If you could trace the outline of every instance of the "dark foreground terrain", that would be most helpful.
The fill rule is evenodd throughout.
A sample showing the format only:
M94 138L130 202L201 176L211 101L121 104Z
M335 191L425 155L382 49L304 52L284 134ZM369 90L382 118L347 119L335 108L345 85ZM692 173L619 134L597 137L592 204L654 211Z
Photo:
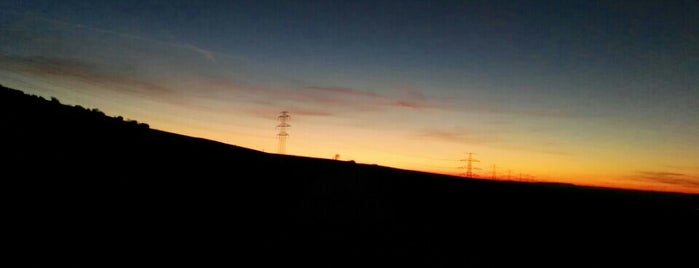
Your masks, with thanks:
M106 116L99 111L69 106L6 88L0 88L0 111L3 191L5 195L5 234L14 238L5 242L12 250L5 252L21 261L21 266L48 267L301 267L316 266L395 267L409 265L420 267L521 266L545 264L563 267L657 264L663 267L696 267L699 258L699 195L692 195L578 187L570 185L536 184L474 180L330 160L277 155L151 129L145 124Z

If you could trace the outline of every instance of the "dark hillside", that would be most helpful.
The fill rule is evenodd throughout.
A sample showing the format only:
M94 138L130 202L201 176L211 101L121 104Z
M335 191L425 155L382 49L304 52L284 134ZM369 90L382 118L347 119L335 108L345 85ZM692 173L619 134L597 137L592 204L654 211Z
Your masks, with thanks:
M112 267L208 267L255 266L266 267L291 266L394 266L413 265L422 267L478 265L489 266L552 264L557 266L618 264L633 265L658 261L665 266L696 264L699 241L699 195L692 195L593 188L559 184L536 184L474 180L339 161L270 154L217 142L151 129L145 124L107 116L97 110L70 106L3 87L0 91L0 146L3 156L2 175L8 210L4 218L9 224L6 230L18 238L12 245L25 266Z

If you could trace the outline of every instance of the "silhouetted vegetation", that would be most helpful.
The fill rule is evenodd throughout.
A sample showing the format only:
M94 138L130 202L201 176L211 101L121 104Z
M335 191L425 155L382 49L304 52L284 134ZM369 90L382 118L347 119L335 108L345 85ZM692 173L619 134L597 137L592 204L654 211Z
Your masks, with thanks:
M36 116L53 117L65 116L66 123L71 123L69 120L78 118L83 119L88 119L88 123L95 123L99 121L100 124L106 124L125 121L122 116L117 116L109 117L102 111L97 108L86 108L80 105L71 106L62 104L56 97L51 97L49 102L41 96L26 94L21 91L0 86L3 92L3 97L6 97L8 101L3 104L6 111L15 108L20 109L26 107L32 107L36 110L29 111L23 115L32 118ZM124 122L123 126L127 126L148 129L148 124L129 119ZM10 103L9 100L16 100L16 103ZM54 125L61 122L53 122Z
M11 183L3 189L13 194L7 202L11 212L3 215L10 225L5 230L22 238L9 244L26 254L23 266L116 267L194 267L255 266L270 267L399 266L436 267L557 265L615 265L632 266L656 259L666 266L696 264L696 244L699 240L699 196L693 195L593 188L561 184L540 184L475 180L340 161L270 154L218 142L150 129L144 123L106 115L98 109L64 105L54 97L50 100L2 87L0 91L0 121L2 125L3 181Z

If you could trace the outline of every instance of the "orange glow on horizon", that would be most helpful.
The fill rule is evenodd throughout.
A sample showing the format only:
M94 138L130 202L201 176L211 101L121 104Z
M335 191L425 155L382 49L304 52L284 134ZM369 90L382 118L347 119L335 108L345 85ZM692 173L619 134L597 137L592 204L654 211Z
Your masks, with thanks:
M550 136L516 132L510 136L502 134L497 138L459 136L463 129L430 131L419 128L384 126L383 121L393 122L401 113L388 113L387 118L374 122L371 114L362 114L356 118L346 118L342 120L326 115L298 115L291 110L292 123L287 144L287 154L327 159L332 159L339 154L339 160L447 175L460 176L466 171L460 168L467 152L476 152L475 157L481 161L473 165L478 178L490 179L492 166L497 165L497 179L521 180L536 182L549 182L570 183L574 185L699 194L699 186L693 186L699 176L699 168L690 159L696 159L697 153L688 146L667 146L655 143L643 146L624 140L614 142L596 132L614 132L619 130L599 129L591 132L589 140L584 142L571 142L551 147ZM150 124L151 128L196 137L208 139L270 153L275 153L277 148L276 113L261 117L261 109L251 111L225 107L213 109L214 105L204 105L208 109L198 109L201 105L192 100L185 105L134 96L126 96L110 98L67 98L58 94L58 99L67 104L80 101L84 107L105 107L103 111L109 115L118 115ZM678 174L679 178L653 178L652 174L661 174L653 166L668 167L666 174ZM674 154L674 158L668 160L658 156L656 147ZM425 121L431 120L426 113L417 113L414 118L426 117ZM449 114L437 113L438 116L453 116ZM493 130L495 134L505 130ZM117 91L107 91L113 94Z
M499 155L501 161L497 161L498 170L496 180L508 180L512 181L566 183L582 186L683 193L699 194L699 188L681 185L647 181L617 171L612 167L601 169L594 163L579 163L555 156L540 155L533 158L531 153L521 152L508 152L482 148L478 158L482 161L475 164L475 178L484 179L491 179L491 170L487 167L492 165L496 160L490 159L490 155ZM322 142L322 134L309 141L298 137L300 134L291 129L287 154L301 156L326 159L332 159L339 154L339 161L354 161L361 164L372 164L401 169L453 176L462 177L466 170L459 168L465 163L457 161L464 155L453 154L453 158L433 158L423 155L424 147L415 145L403 146L404 151L392 150L393 144L389 143L389 139L378 138L377 151L368 145L360 147L347 146L339 142L328 141L328 148L311 145ZM274 129L270 128L269 135L232 135L223 128L219 129L215 128L208 129L192 128L185 129L179 128L172 132L198 137L204 137L230 144L270 153L276 153L276 138ZM585 170L590 166L599 168L593 173ZM333 145L340 149L327 149ZM364 135L357 132L356 136L361 137ZM406 150L414 146L414 151Z

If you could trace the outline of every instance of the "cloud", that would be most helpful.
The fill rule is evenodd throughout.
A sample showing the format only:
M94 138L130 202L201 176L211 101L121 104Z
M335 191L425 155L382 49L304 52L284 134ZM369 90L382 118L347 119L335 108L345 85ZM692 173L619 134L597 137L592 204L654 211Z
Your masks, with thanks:
M456 130L434 129L426 129L428 130L423 130L417 133L416 137L424 138L432 140L439 140L449 142L464 143L473 144L494 143L500 140L492 134L481 134L469 132L469 131L460 129Z
M208 90L196 92L200 95L215 98L221 97L219 95L231 94L254 95L258 94L266 96L270 96L275 95L274 89L235 82L229 79L219 78L210 78L206 79L192 79L194 84L199 84Z
M185 45L183 46L189 49L190 49L196 53L200 54L200 55L209 60L213 62L216 62L216 60L212 51L203 49L192 45Z
M424 94L412 88L399 90L396 94L387 94L377 89L356 88L339 85L319 85L309 82L269 85L268 81L278 81L279 77L275 74L248 71L252 76L231 72L229 67L241 68L239 62L230 62L232 57L205 49L194 45L162 41L142 36L34 16L18 14L32 22L18 24L11 30L10 45L18 48L5 50L13 56L5 56L1 59L8 70L46 78L81 82L109 89L127 90L136 93L151 93L158 94L168 92L178 93L181 102L190 97L204 98L208 101L243 101L250 104L269 105L293 108L308 115L323 116L355 112L379 112L391 109L423 109L435 106L428 103ZM44 57L26 57L19 53L29 47ZM17 38L31 36L26 40ZM33 27L34 23L42 27ZM59 50L63 54L54 54Z
M80 82L108 89L126 90L135 93L156 94L177 93L176 99L170 101L191 103L190 97L206 100L207 104L214 102L245 102L250 105L259 105L255 109L267 106L292 108L307 115L326 116L359 112L382 112L394 109L416 110L440 107L429 100L422 92L411 87L403 87L389 93L381 89L347 87L340 85L319 85L312 82L280 83L278 74L250 70L228 55L211 51L194 45L162 41L142 36L39 17L29 18L43 27L34 27L29 23L20 24L13 31L10 41L26 35L32 35L29 40L13 41L18 51L6 50L14 56L6 56L2 59L10 71L15 71L46 78ZM26 57L17 52L26 50L29 45L43 57ZM61 54L55 54L56 46L60 47ZM231 66L242 70L231 71Z
M330 112L320 110L308 109L298 108L294 108L293 110L295 115L310 116L331 116L335 114Z
M397 107L413 109L418 110L432 108L447 108L447 106L441 105L436 104L431 102L427 96L420 91L415 88L411 86L403 86L399 87L387 97L387 105Z
M94 63L87 60L40 56L32 56L28 57L0 54L0 67L15 73L57 81L66 81L84 83L96 88L166 98L168 102L182 104L195 105L197 101L203 99L225 105L225 103L244 102L259 108L248 107L251 114L259 114L260 108L269 107L270 112L281 107L292 110L298 115L315 116L331 116L346 112L363 111L377 111L385 108L386 97L380 94L364 90L345 87L328 87L310 86L293 88L287 87L274 87L253 85L239 82L226 78L209 78L200 76L180 77L179 83L170 85L167 81L161 81L157 78L140 76L132 67L102 62ZM215 107L201 107L211 109Z
M532 143L514 144L510 144L500 143L495 147L502 149L520 151L531 153L536 153L549 155L563 157L567 157L574 156L575 154L562 148L557 148L563 145L550 145L539 143L534 144Z
M159 40L148 36L110 30L28 14L17 13L13 23L0 27L0 34L8 37L2 43L7 53L19 55L42 55L50 57L75 58L95 60L106 62L119 62L147 68L147 72L162 72L166 69L184 69L188 71L199 71L192 69L212 68L211 62L216 62L217 57L226 56L190 44Z
M555 110L533 109L507 109L502 112L509 113L518 114L535 117L556 118L560 118L564 119L568 118L579 117L571 113L559 110Z
M485 103L469 101L462 101L459 105L449 104L442 105L442 108L457 111L463 112L480 113L495 114L512 115L542 118L567 119L581 117L581 115L576 114L566 111L561 110L545 109L515 108L517 107L504 107L497 103Z
M284 105L306 114L320 116L337 114L343 112L370 111L382 111L393 107L421 108L428 107L425 104L413 101L398 101L386 95L366 90L347 87L332 87L314 86L292 87L269 87L246 84L223 78L209 79L197 81L207 88L214 90L207 93L197 93L220 99L222 95L231 94L249 99L258 103L265 103L271 105Z
M414 109L418 109L423 108L419 103L408 102L404 101L397 101L393 103L394 106L410 108Z
M303 87L302 90L307 90L312 93L330 94L334 94L340 96L354 97L377 98L384 98L383 95L372 92L352 88L344 87L327 87L311 86Z
M376 111L382 108L380 102L383 96L367 91L353 88L339 87L328 87L308 86L310 87L290 88L281 88L277 90L278 96L297 105L327 109L337 111Z
M45 57L38 56L34 57L27 57L11 56L0 54L0 65L4 69L40 77L56 78L72 80L94 85L99 85L111 87L116 86L121 89L137 93L159 94L159 95L173 93L170 89L154 83L139 78L133 75L124 74L125 70L119 70L119 67L92 64L87 62L73 59L68 59Z
M271 120L276 120L276 117L283 108L280 108L276 106L266 105L261 107L260 106L249 108L241 108L240 112L246 113L247 115L252 116L259 118ZM299 108L290 108L292 109L287 109L290 113L293 122L297 116L310 117L323 117L334 116L335 114L327 111L311 109Z
M666 184L677 185L691 187L699 188L699 177L692 176L685 174L681 173L657 171L639 171L636 177L639 180L656 182Z
M511 115L541 118L547 118L562 119L577 118L584 115L561 109L550 109L533 106L523 106L518 104L508 105L504 101L486 100L478 98L464 98L456 95L448 96L443 96L438 99L429 99L422 95L418 91L409 87L401 89L402 96L406 99L408 104L417 103L421 105L421 107L442 109L457 112L483 114L499 114L509 116ZM401 105L405 103L395 103Z
M501 136L507 131L496 131L498 132L488 131L476 132L461 128L451 129L435 128L433 129L427 129L416 132L413 136L423 139L428 139L434 141L440 141L465 144L486 144L490 147L509 150L523 151L531 153L537 153L565 157L574 155L564 149L562 144L554 143L554 142L518 144L511 144Z
M306 106L321 109L327 109L333 112L354 112L358 111L379 112L389 109L404 108L417 110L418 109L436 108L438 106L429 103L424 95L415 93L411 94L405 94L379 93L363 89L344 87L333 87L308 86L296 88L283 88L272 90L277 97Z
M207 90L192 93L200 97L217 100L233 99L237 101L244 101L258 106L249 112L254 115L261 115L273 113L281 108L292 111L295 115L320 116L332 116L344 112L376 110L381 96L375 93L351 88L339 87L317 87L313 86L293 88L287 87L278 87L251 85L223 78L198 79L194 83Z
M645 176L654 177L669 177L680 176L684 176L686 175L681 173L665 172L654 172L642 171L638 173L640 173Z

